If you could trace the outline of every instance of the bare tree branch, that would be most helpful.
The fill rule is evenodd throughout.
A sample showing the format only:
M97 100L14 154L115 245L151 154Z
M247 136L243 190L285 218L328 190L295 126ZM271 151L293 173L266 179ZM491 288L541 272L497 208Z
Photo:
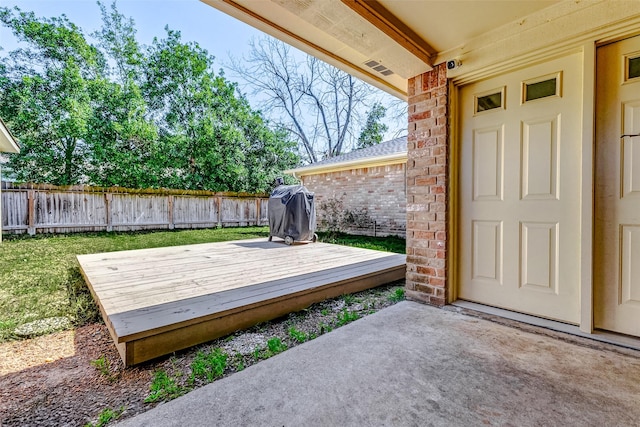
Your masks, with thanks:
M259 100L262 110L274 121L279 123L296 139L306 155L308 162L313 163L325 157L333 157L355 146L359 129L363 126L366 116L366 108L382 97L388 101L392 97L378 92L368 85L352 76L313 57L306 57L278 40L266 36L251 42L251 53L240 60L234 58L228 68L244 81L251 94Z

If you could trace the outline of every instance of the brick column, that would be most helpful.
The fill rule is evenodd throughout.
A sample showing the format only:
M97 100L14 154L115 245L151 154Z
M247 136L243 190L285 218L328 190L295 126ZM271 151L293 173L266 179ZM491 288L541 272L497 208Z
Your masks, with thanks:
M406 295L409 299L437 306L445 305L448 290L447 271L447 260L448 173L449 97L445 64L441 64L430 71L409 80L408 117L407 210L407 260Z

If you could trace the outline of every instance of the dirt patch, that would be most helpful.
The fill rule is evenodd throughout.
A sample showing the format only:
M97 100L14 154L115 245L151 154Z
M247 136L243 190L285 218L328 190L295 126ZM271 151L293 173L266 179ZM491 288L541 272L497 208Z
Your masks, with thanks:
M128 369L124 368L105 325L91 324L72 331L65 331L28 340L0 343L0 426L83 426L89 423L96 423L100 414L108 409L121 413L119 419L127 418L150 409L159 403L145 403L154 373L162 369L177 379L181 387L198 387L204 383L186 384L191 372L191 364L198 351L207 351L219 347L236 360L241 360L243 369L259 361L254 352L265 347L269 339L278 338L289 348L300 344L301 336L318 336L346 323L345 313L357 313L356 317L363 317L395 303L394 297L404 283L398 283L319 303L307 309L206 344ZM237 362L228 366L224 375L232 375L239 366ZM292 328L298 333L296 339L291 333Z
M74 344L75 331L64 331L49 335L27 340L10 342L0 344L0 376L45 364L54 362L57 360L73 356L75 351Z

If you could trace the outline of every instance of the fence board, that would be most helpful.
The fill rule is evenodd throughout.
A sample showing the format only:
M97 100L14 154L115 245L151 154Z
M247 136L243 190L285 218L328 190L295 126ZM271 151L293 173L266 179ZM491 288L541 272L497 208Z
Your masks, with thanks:
M27 196L27 192L17 192L13 193L3 192L2 195L2 223L3 230L21 230L26 231L28 224L28 212L27 208L28 204Z
M217 193L203 191L145 190L117 188L103 188L84 186L62 187L34 184L18 184L2 182L2 211L3 233L62 233L92 231L128 231L154 229L193 228L203 228L221 226L267 225L266 194Z
M218 213L217 198L213 197L195 197L175 196L173 207L173 220L175 228L194 228L198 226L203 227L215 227L218 223Z
M235 200L226 198L222 198L222 216L223 218L222 223L231 226L245 226L255 224L258 219L255 200Z

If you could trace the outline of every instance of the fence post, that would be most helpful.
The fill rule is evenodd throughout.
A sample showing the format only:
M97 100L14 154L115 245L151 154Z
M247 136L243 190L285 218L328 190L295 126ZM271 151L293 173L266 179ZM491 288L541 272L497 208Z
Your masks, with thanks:
M113 231L112 220L112 194L110 193L105 193L105 203L106 225L106 231L109 232Z
M174 219L174 196L169 194L168 199L168 222L169 222L168 226L169 230L173 230L175 228Z
M261 202L261 200L258 196L256 199L256 220L255 222L256 226L259 226L260 220Z
M28 234L32 236L36 234L35 221L35 190L31 189L27 191L28 197L28 228L27 230Z
M222 198L221 196L217 196L218 214L218 222L217 226L218 228L222 228L223 225L222 220L222 211L223 213L222 206Z

